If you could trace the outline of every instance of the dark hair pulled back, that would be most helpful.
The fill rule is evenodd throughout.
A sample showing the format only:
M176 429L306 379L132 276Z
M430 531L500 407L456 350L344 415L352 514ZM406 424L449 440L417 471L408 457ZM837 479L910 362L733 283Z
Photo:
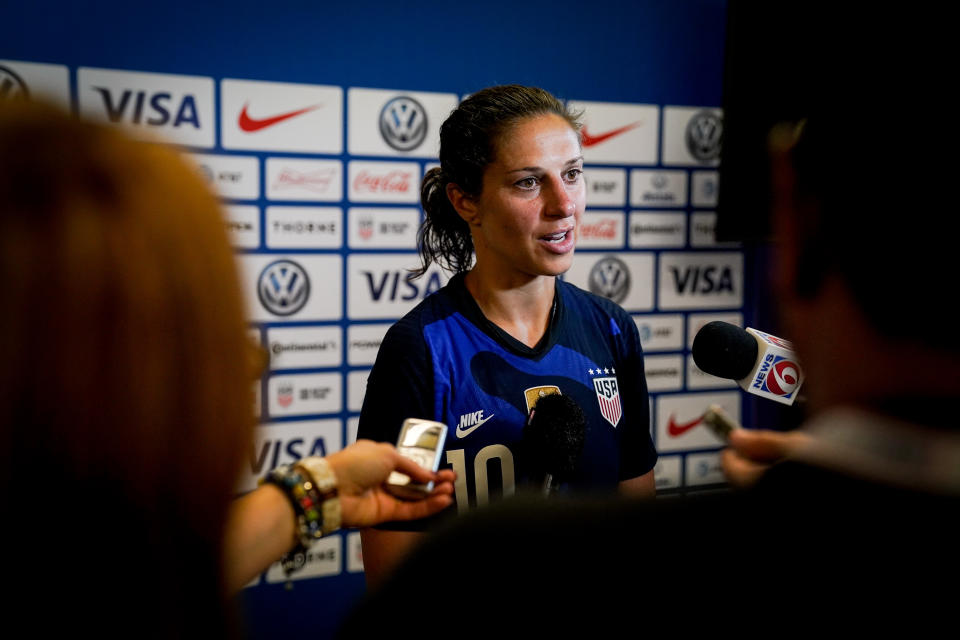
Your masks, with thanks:
M427 172L421 184L421 204L426 215L418 235L418 243L422 266L413 271L413 277L420 277L434 263L451 272L463 272L470 268L474 248L468 224L460 217L447 197L447 185L453 183L470 196L478 196L482 190L484 170L494 159L499 138L520 120L536 115L553 114L563 117L578 134L581 126L579 113L571 113L561 101L543 89L518 85L500 85L483 89L471 95L458 106L443 123L440 130L440 166Z

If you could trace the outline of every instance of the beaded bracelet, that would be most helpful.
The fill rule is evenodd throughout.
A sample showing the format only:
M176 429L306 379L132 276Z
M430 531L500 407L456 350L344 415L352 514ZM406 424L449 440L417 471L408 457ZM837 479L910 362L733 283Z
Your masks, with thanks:
M273 484L281 489L289 500L295 512L297 543L295 547L284 555L280 561L285 573L288 577L306 564L306 552L315 540L338 529L340 524L340 508L336 485L336 479L326 460L314 456L294 465L282 465L271 471L260 483Z

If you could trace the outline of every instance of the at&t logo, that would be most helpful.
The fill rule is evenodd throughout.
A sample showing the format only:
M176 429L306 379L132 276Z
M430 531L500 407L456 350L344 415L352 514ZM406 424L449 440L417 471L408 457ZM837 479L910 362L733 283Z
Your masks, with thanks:
M589 290L593 293L607 298L617 303L621 302L626 298L630 285L630 273L626 264L621 260L613 256L607 256L596 263L591 270L589 276Z
M292 315L302 309L309 299L310 289L310 283L306 271L298 264L290 260L282 259L268 264L261 273L258 280L258 297L264 308L275 315L286 316Z
M418 147L425 140L427 133L427 113L420 103L408 96L399 96L387 102L381 111L379 119L380 132L385 142L391 147L399 151L409 151Z

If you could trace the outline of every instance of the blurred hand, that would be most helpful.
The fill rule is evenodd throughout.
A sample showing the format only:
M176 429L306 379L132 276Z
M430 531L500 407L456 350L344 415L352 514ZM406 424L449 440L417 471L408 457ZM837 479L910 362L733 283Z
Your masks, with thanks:
M359 439L356 443L325 457L337 477L342 516L342 527L368 527L385 521L416 519L431 515L451 505L453 500L455 473L451 470L442 470L436 473L424 469L411 460L400 455L391 444ZM435 487L432 493L420 500L400 500L382 489L383 484L393 470L403 473L420 483L434 481Z
M742 488L751 486L775 463L785 458L809 439L808 435L800 431L783 432L768 430L757 430L740 428L732 431L729 438L729 446L722 452L721 463L728 482L733 486Z

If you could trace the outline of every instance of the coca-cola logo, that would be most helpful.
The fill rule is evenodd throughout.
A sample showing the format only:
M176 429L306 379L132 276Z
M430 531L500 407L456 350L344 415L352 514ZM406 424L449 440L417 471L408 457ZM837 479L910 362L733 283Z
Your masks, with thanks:
M323 193L327 192L335 174L335 169L319 169L315 171L307 172L301 172L285 166L274 180L273 189L302 188L319 193Z
M375 175L367 171L362 171L356 175L353 186L356 192L373 193L408 193L411 189L414 175L410 172L395 170L384 174Z
M580 229L580 237L584 239L609 239L611 240L616 238L616 221L612 219L606 219L591 223L582 223Z

